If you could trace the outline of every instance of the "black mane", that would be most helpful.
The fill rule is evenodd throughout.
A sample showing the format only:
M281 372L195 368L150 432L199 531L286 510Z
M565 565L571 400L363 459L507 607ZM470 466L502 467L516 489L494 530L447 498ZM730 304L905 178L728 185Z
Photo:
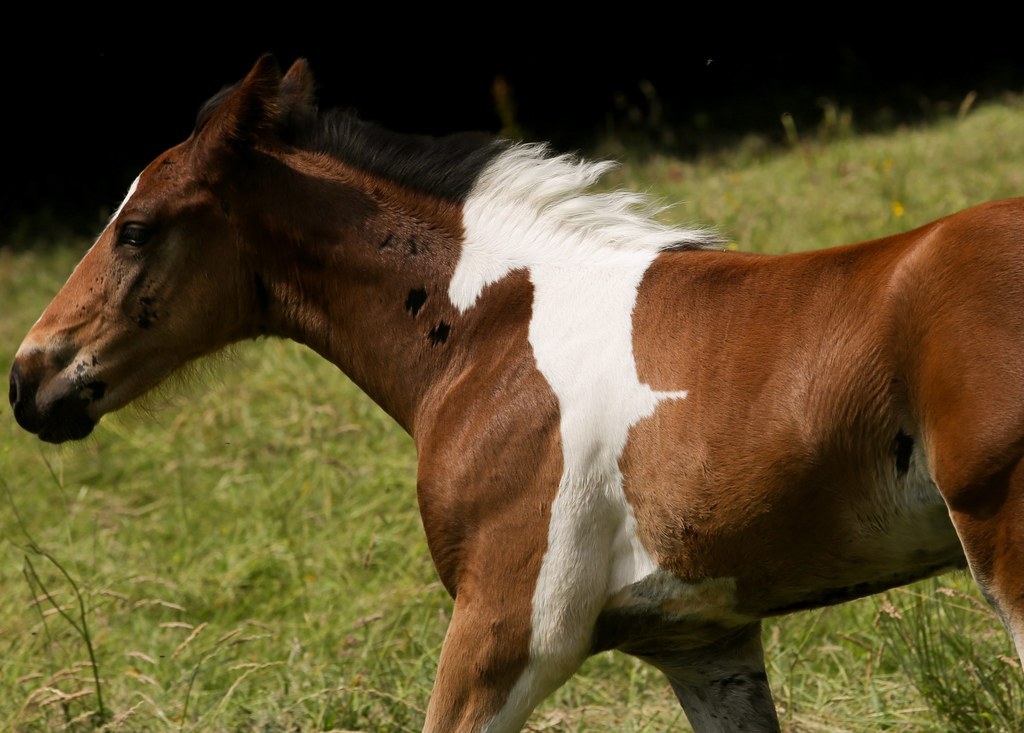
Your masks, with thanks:
M507 149L509 143L485 133L461 133L438 137L397 133L361 119L351 111L333 110L322 114L293 116L283 137L296 146L306 150L326 153L368 172L388 179L423 193L456 201L463 201L483 169L496 155Z
M474 132L435 137L397 133L361 119L350 110L333 110L321 113L312 108L294 110L280 125L278 133L285 142L308 151L325 153L370 173L396 182L422 193L459 202L464 200L484 167L497 155L508 148L509 142L485 133ZM216 110L236 88L237 84L223 89L203 104L197 115L195 126L196 133L205 126Z

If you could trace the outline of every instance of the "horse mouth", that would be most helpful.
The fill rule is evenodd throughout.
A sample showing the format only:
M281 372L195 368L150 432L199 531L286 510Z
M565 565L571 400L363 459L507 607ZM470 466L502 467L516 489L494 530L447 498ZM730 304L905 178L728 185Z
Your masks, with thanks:
M83 439L91 433L96 424L83 413L78 413L60 421L45 425L37 432L37 436L42 440L49 443L58 444L70 441Z
M40 409L37 398L37 385L27 381L16 363L11 370L9 399L15 419L23 429L38 436L43 441L56 444L84 438L92 432L96 422L88 414L86 408L90 404L90 400L77 393L65 395Z

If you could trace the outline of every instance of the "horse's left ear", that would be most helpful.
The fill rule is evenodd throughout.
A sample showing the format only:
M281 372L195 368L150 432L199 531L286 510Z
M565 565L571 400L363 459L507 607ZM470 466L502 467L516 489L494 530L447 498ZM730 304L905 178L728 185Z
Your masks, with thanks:
M307 61L301 58L295 61L284 76L281 82L279 92L279 101L284 115L290 115L295 112L305 112L313 110L315 102L315 82Z
M216 146L226 141L235 146L247 146L264 136L272 134L282 114L279 92L282 82L281 72L273 56L266 54L260 58L241 82L208 102L197 121L197 134L202 144Z

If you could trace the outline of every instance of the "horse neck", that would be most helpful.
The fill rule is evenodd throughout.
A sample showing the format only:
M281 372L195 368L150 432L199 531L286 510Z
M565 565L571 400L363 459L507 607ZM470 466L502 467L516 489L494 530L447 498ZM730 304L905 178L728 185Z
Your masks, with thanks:
M462 247L462 208L455 203L422 195L388 181L340 165L327 172L291 160L288 185L274 191L288 190L288 201L255 199L251 216L263 218L257 233L261 255L254 267L258 291L267 293L263 331L304 343L335 364L412 435L419 416L466 364L473 327L448 300L447 290Z

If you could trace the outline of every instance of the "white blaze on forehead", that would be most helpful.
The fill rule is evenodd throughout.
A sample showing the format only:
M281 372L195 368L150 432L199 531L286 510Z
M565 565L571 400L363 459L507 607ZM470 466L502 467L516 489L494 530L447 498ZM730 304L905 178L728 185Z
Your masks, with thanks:
M117 219L129 201L135 193L138 187L140 176L137 176L130 186L126 195L118 208L114 213L110 220L110 224Z
M121 203L108 222L107 226L104 231L112 225L117 219L125 207L136 191L139 183L140 173L134 180L130 186L127 193ZM74 269L68 279L69 281L73 277L82 261L79 262ZM90 252L99 240L99 236L89 250Z
M29 333L19 348L16 356L22 356L32 352L52 348L50 344L40 344L37 338L42 337L38 334L34 333L33 329L39 324L46 312L45 309L37 319ZM134 180L121 204L108 221L104 231L116 220L136 191L139 183L139 175ZM71 280L81 264L81 259L72 271L65 283ZM91 251L99 240L99 236L90 247L86 255Z
M134 180L130 186L124 198L118 208L110 218L104 231L112 225L117 219L136 191L139 183L140 173ZM72 272L68 279L70 280L81 263L81 260ZM98 237L89 250L90 252L99 240Z
M539 369L559 401L564 471L551 512L547 548L533 598L531 649L531 663L514 688L503 711L485 727L485 731L510 729L520 712L571 674L586 655L592 624L612 593L656 571L656 563L637 538L635 518L624 494L619 462L632 426L652 414L661 400L686 398L686 391L656 391L639 381L632 343L632 318L638 289L647 269L663 248L682 242L711 243L710 235L667 228L637 209L645 200L631 193L582 194L608 167L566 157L543 158L543 149L521 145L503 154L483 173L464 207L465 240L449 290L450 300L463 312L474 306L485 287L517 269L527 269L535 291L528 337Z

